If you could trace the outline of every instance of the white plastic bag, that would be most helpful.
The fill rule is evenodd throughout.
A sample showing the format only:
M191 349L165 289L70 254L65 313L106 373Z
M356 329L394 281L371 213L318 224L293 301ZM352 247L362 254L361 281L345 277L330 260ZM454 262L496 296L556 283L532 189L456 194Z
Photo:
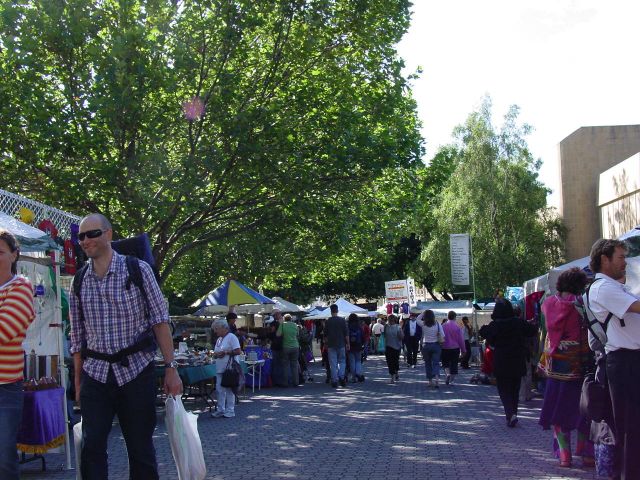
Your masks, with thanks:
M74 445L75 453L76 475L76 480L82 480L81 467L81 455L83 443L82 420L73 426Z
M180 397L167 396L166 404L166 424L172 452L177 467L179 480L203 480L206 475L206 468L200 439L197 428L197 420L198 416L185 410Z

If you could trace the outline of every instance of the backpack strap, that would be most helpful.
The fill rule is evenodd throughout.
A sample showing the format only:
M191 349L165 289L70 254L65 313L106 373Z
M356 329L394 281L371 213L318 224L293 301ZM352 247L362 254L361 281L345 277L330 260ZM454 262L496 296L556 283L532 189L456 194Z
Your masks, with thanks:
M589 296L590 288L600 279L598 278L593 281L587 288L585 294L587 301L586 307L591 311ZM608 312L608 314L603 322L603 329L606 334L607 327L610 321L613 316L613 312ZM591 332L595 335L592 329L593 325L599 321L594 316L594 320L588 321L588 327ZM620 322L622 327L625 327L625 322L621 317Z
M136 286L139 290L144 303L145 315L148 318L150 314L150 304L144 285L144 281L140 266L140 262L138 258L134 256L128 255L125 258L128 274L129 275L125 284L126 289L129 290L132 284Z
M78 270L74 276L72 283L72 288L73 292L77 299L78 304L79 320L84 323L84 318L80 293L81 293L82 284L88 268L88 262Z

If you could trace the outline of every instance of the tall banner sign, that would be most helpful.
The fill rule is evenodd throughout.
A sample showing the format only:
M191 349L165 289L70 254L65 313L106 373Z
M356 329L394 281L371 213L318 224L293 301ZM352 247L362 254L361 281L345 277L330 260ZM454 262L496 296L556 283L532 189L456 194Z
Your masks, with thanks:
M406 282L407 282L407 286L408 302L412 307L417 305L416 292L414 279L410 278L408 278Z
M450 251L451 267L452 283L455 285L470 285L470 249L469 234L450 234Z

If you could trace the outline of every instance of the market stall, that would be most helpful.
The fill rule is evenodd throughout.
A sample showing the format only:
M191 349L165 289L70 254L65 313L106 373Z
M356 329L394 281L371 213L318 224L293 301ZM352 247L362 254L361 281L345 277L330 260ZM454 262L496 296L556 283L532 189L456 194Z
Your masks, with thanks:
M25 368L25 384L26 392L22 426L19 434L18 447L23 453L41 454L51 449L64 445L66 456L66 468L71 469L69 442L66 425L67 413L67 405L64 399L67 380L64 365L63 330L61 310L60 272L58 263L60 247L47 234L8 215L0 212L0 227L11 232L20 242L21 256L17 266L18 274L27 277L34 287L34 300L36 316L28 330L23 345L26 357ZM47 252L54 252L53 262Z

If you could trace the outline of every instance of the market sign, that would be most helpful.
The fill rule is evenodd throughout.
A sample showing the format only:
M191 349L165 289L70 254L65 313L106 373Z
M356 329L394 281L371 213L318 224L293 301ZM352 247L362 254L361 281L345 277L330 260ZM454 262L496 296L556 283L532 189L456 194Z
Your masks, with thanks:
M450 239L451 278L454 285L470 285L470 271L469 267L470 263L469 234L451 234Z
M407 282L405 278L405 280L397 280L385 282L385 294L387 301L401 301L409 299L408 294Z
M385 294L387 302L396 301L406 301L409 305L414 306L417 304L415 284L414 279L410 278L402 280L397 280L385 282Z

